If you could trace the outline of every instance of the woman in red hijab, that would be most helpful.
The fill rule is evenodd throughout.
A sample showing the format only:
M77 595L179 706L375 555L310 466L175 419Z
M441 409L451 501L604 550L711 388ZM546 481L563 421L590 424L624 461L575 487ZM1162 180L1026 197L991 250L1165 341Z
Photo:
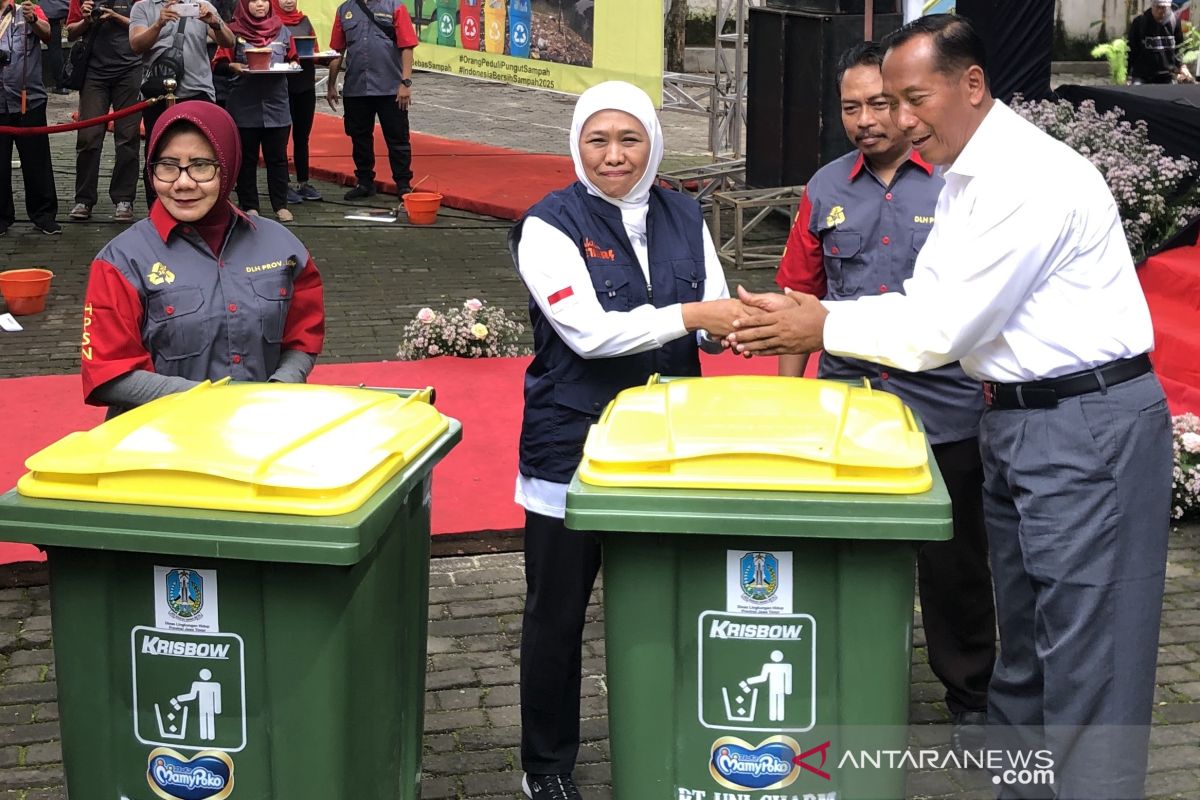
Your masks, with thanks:
M315 116L316 96L315 58L299 58L301 72L288 75L289 102L292 121L292 160L296 171L297 185L289 188L287 198L289 203L323 200L321 194L309 184L309 141ZM274 12L293 37L313 37L313 52L320 51L314 27L308 17L297 8L297 0L271 0Z
M325 339L321 275L305 248L293 234L275 221L245 216L228 201L241 165L241 145L234 121L226 111L210 103L191 101L177 104L162 115L151 132L147 170L158 196L148 215L111 240L92 262L84 309L81 371L85 398L89 404L110 406L110 415L205 381L228 377L244 381L305 382Z
M288 96L287 72L277 70L295 56L289 31L272 11L270 0L238 0L230 27L238 39L235 47L218 49L213 59L214 71L233 73L225 107L237 124L242 143L242 169L237 179L236 191L241 209L257 215L259 206L257 167L260 149L266 166L268 195L273 210L280 222L290 222L294 217L287 207L288 178L287 147L292 121ZM251 71L247 64L246 48L270 49L270 70Z

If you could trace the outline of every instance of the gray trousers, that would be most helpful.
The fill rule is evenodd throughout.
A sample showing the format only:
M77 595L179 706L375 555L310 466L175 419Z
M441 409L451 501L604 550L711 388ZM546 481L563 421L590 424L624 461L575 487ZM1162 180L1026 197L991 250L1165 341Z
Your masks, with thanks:
M1101 391L1065 399L1054 409L988 410L982 420L980 441L985 473L984 500L999 625L1000 652L989 688L989 719L993 741L1032 750L1044 745L1054 753L1055 797L1090 800L1143 797L1168 537L1172 466L1170 419L1162 388L1152 373ZM1050 797L1044 789L1001 785L999 797Z
M142 69L139 64L117 79L94 79L92 75L87 75L79 96L79 114L81 119L90 119L139 103ZM109 188L110 199L114 202L134 202L139 174L139 134L140 114L132 114L114 122L115 162ZM100 167L106 126L94 125L77 131L77 149L75 202L91 207L97 204Z

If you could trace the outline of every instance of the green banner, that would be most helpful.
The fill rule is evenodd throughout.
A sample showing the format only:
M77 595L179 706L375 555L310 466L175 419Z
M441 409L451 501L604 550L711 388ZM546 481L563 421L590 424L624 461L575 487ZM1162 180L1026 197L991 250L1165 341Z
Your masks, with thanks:
M631 0L449 0L406 0L422 43L414 53L417 68L576 94L605 80L625 80L646 91L657 105L661 105L663 45L662 4Z

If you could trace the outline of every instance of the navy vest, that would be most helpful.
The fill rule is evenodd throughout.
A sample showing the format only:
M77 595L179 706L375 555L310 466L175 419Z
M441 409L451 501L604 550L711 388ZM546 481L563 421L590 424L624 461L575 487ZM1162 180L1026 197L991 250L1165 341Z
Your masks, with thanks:
M627 311L648 303L658 307L701 300L704 292L705 266L702 217L699 205L689 197L656 187L651 190L647 223L648 256L651 286L647 286L618 208L592 195L578 182L545 198L526 213L555 227L576 242L590 274L597 298L605 311ZM532 298L529 307L536 352L524 380L525 407L519 449L520 470L525 476L567 484L580 461L586 433L618 391L645 383L653 373L675 376L699 376L700 366L695 336L687 335L654 350L611 358L583 359L563 342ZM515 263L523 223L518 223L510 233L509 244Z

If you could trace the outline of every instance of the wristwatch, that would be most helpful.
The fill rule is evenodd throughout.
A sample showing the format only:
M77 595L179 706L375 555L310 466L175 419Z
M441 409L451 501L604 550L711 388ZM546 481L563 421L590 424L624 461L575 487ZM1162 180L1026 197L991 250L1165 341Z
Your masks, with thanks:
M400 84L406 87L412 87L412 80L409 78L401 78Z
M705 329L698 329L698 344L700 349L704 352L711 354L721 354L725 349L721 339L712 337Z

